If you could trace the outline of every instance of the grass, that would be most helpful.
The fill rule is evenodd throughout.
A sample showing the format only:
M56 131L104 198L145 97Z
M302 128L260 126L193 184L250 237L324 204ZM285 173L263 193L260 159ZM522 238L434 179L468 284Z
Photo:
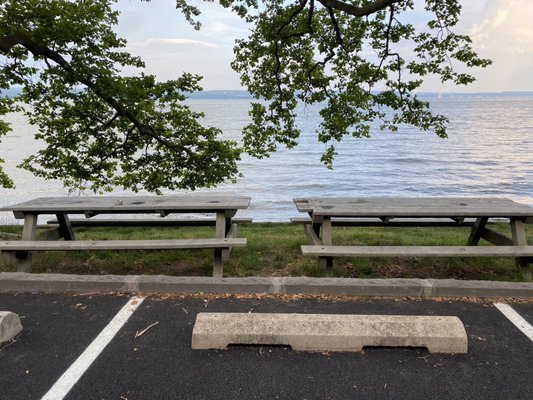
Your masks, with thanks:
M39 252L34 253L32 272L41 273L105 274L161 274L179 276L212 276L213 250L164 250L157 251ZM278 223L255 223L239 226L239 236L249 239L246 247L233 249L230 260L224 264L224 275L237 277L250 276L306 276L319 277L328 275L327 271L319 268L316 258L301 256L300 246L308 243L301 226ZM379 278L444 278L513 281L522 281L521 273L516 269L514 258L348 258L340 257L335 259L332 275L338 277ZM469 228L410 228L338 227L333 229L333 244L388 245L464 245L469 234ZM214 237L214 228L206 227L157 228L75 228L76 239L146 239ZM491 228L510 236L509 228L504 224L494 224ZM2 227L1 231L20 234L21 227ZM16 271L16 265L0 265L0 271ZM533 243L533 227L527 226L528 243Z

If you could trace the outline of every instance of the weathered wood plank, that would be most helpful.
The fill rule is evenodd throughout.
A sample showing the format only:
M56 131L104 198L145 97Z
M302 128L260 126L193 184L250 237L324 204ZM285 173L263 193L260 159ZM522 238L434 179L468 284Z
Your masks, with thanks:
M214 256L213 277L223 277L223 265L224 259L230 257L224 253L223 249L219 248L214 248ZM224 212L216 212L215 238L225 238L227 233L226 226L227 221Z
M513 244L522 246L523 245L527 245L527 235L526 235L524 219L516 218L511 218L511 228ZM531 280L531 271L528 267L528 265L531 261L531 258L519 257L516 261L516 265L518 269L522 271L524 278L529 281Z
M533 208L526 205L520 204L508 199L498 198L393 198L381 197L379 198L321 198L295 199L295 204L301 212L313 212L313 216L323 216L382 217L386 216L393 217L446 217L455 218L478 217L533 217Z
M454 257L491 257L495 256L510 257L528 257L533 256L533 246L327 246L303 245L301 247L303 255L322 257L328 256L333 257L343 256L352 257Z
M227 222L225 217L223 213L217 213L216 218L215 233L215 237L219 238L223 238L226 237L227 230L226 229L226 224Z
M527 245L527 238L525 230L525 226L523 221L519 219L512 219L511 222L511 230L512 234L513 242L516 245Z
M176 239L154 240L105 240L81 241L0 241L0 251L67 251L90 250L150 250L173 249L193 249L216 248L242 247L246 245L246 238L212 238L205 239Z
M488 221L488 217L481 217L483 218L478 218L475 223L471 230L471 232L467 242L467 245L472 246L477 245L482 236L482 234Z
M59 231L61 236L66 240L75 240L75 236L68 215L64 214L57 214L56 216L59 224Z
M24 223L22 235L22 240L30 241L35 239L37 235L37 227L38 215L34 214L27 214L23 216L24 220ZM16 256L18 260L17 267L18 272L31 272L32 256L31 252L27 251L21 251L16 253Z
M236 223L232 223L228 232L226 235L226 238L233 238L237 237L238 233L238 224Z
M474 225L474 221L467 221L459 222L438 220L418 219L411 219L407 220L395 219L389 220L386 224L382 221L378 219L373 220L369 219L334 218L331 218L331 222L332 226L355 227L384 227L382 226L391 227L471 227ZM312 222L311 218L305 217L291 217L290 220L292 224L311 224Z
M32 212L42 214L54 214L58 213L73 214L87 214L94 215L100 213L126 214L133 213L138 213L183 212L191 213L198 212L212 212L245 209L249 206L250 197L238 196L192 195L170 195L168 196L104 196L82 197L56 197L40 198L1 208L0 211L13 211L16 218L23 218L26 213Z
M322 244L321 241L315 232L310 224L305 224L304 227L304 231L308 239L312 244L316 245L320 245Z
M24 218L24 223L22 235L22 240L34 240L36 236L37 230L37 224L38 216L34 214L27 214Z
M120 219L71 219L70 222L72 227L163 227L167 226L171 227L188 226L215 226L217 220L213 219L131 219ZM233 218L231 223L244 224L253 223L253 218ZM52 219L47 221L47 224L58 224L58 219Z
M327 246L332 244L332 231L331 218L327 217L323 217L322 226L322 244ZM325 268L329 270L329 273L332 273L333 261L332 257L319 257L319 264L321 268Z
M311 218L305 217L290 217L290 222L294 224L308 224L312 223L312 222Z
M293 201L299 212L311 212L312 210L313 204L312 199L302 198L294 198Z
M329 218L324 218L322 225L322 243L325 245L331 245L332 243L332 232L331 219Z
M514 244L512 239L505 235L499 233L487 228L485 228L482 233L481 237L491 243L495 245L505 246L509 246Z
M213 267L213 277L216 278L222 278L223 276L223 260L222 256L219 256L215 255L215 257Z
M239 224L233 223L230 228L226 236L226 238L236 238L238 234L238 225ZM223 249L222 252L222 261L228 261L230 257L232 248L227 248L229 249Z

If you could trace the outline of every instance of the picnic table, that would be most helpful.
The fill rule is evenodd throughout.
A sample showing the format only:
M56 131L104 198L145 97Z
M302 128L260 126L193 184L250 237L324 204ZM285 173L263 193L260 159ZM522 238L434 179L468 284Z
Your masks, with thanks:
M533 259L533 246L528 246L524 224L533 223L533 208L504 198L400 198L392 197L370 198L329 198L313 197L293 199L298 211L309 214L309 218L295 218L292 222L303 223L310 245L302 245L302 254L318 257L322 266L331 267L333 258L337 256L366 257L411 256L421 257L448 256L474 257L479 256L501 256L516 257L518 266L522 269L527 280L531 277L528 265ZM363 225L388 227L407 226L466 226L470 227L470 233L465 246L371 246L334 245L332 241L332 226L361 226ZM504 235L489 228L487 224L490 218L502 218L509 222L511 230L511 237ZM495 246L477 246L481 238Z
M18 270L29 270L31 263L31 251L44 250L123 250L134 249L139 250L193 248L214 248L214 276L222 276L223 262L228 259L231 248L245 246L246 239L237 237L237 224L234 217L238 210L248 208L250 201L250 197L234 196L192 195L168 195L163 196L105 196L83 197L52 197L40 198L1 208L0 211L13 211L15 218L24 220L22 240L0 242L0 251L16 252L19 263ZM205 219L199 219L194 214L214 214L215 237L211 239L200 238L194 239L142 240L96 240L84 241L76 240L69 215L81 215L88 219L100 214L111 215L139 215L143 216L154 214L164 218L172 214L193 214L184 226L205 225ZM55 215L58 226L38 235L37 224L39 215ZM124 220L124 226L147 226L152 225L145 219L126 219L117 216L115 226L120 226L120 222ZM65 239L62 241L53 241L53 239Z

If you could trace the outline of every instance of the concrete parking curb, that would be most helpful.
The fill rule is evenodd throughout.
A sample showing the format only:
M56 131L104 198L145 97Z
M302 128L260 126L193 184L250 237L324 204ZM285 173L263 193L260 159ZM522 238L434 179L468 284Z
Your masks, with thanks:
M287 345L296 351L322 352L327 351L362 351L364 347L382 346L389 347L426 347L430 353L442 353L463 354L468 352L468 339L463 323L456 316L361 315L274 313L204 313L197 314L192 336L192 349L226 349L230 344L261 345Z
M23 292L113 292L178 293L242 294L251 293L286 294L370 296L403 297L407 296L428 298L437 297L510 297L533 298L533 283L498 282L488 281L464 281L449 279L368 279L334 278L280 277L224 278L200 277L181 277L145 275L101 275L37 274L14 272L0 272L0 291Z
M6 342L12 339L21 332L23 328L21 324L20 319L18 315L12 312L6 311L0 311L0 343Z

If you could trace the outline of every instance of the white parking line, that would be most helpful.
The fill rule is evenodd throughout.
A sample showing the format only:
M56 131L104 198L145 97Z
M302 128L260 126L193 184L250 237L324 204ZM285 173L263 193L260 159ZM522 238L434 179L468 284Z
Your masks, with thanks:
M494 303L494 306L497 308L521 331L533 342L533 327L521 316L510 306L508 304L500 303Z
M52 387L43 397L42 400L60 400L64 398L76 383L104 349L137 308L143 301L144 297L133 297L128 302L117 314L87 348L78 358L65 372Z

